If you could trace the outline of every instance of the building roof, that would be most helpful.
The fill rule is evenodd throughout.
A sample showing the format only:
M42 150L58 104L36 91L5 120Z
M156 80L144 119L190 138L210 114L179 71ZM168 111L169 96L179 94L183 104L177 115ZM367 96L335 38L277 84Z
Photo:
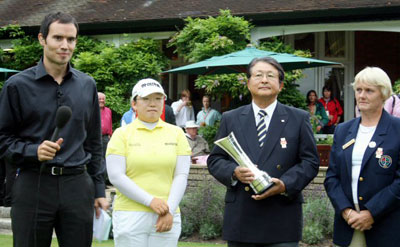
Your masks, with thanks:
M358 21L400 19L400 0L333 0L207 0L2 0L0 4L0 25L18 24L28 30L37 30L43 17L48 13L60 11L69 13L75 17L79 23L82 31L88 34L93 34L100 30L104 33L159 31L176 30L176 26L183 26L183 19L189 16L196 17L217 16L220 9L230 9L233 15L243 16L256 25L280 25Z

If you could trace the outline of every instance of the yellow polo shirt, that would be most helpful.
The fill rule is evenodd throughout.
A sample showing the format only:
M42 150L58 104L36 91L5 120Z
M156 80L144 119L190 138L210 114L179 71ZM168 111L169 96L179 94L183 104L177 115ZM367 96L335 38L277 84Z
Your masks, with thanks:
M155 197L167 200L169 195L172 183L178 155L191 155L191 149L182 129L174 125L166 123L160 119L156 127L152 130L147 129L140 120L136 119L131 124L118 128L114 133L108 144L106 156L112 154L126 157L126 175L130 178L141 188ZM150 208L134 201L125 196L117 190L117 196L114 202L114 210L131 211L138 211L153 212Z

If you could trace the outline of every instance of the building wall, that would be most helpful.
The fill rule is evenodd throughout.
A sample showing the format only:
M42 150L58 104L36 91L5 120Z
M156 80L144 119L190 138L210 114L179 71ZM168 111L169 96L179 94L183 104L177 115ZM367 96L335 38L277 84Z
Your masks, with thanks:
M395 80L400 79L400 33L390 32L377 32L359 31L355 33L355 74L367 66L377 66L383 69L389 76L393 83Z

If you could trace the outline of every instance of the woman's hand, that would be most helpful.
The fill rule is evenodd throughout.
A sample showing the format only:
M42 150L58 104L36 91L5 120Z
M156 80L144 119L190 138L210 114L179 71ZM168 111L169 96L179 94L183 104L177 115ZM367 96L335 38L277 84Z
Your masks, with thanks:
M361 231L370 230L372 227L373 222L374 224L374 220L371 214L368 210L362 210L362 211L351 214L347 222L352 228Z
M347 208L342 211L342 216L345 221L348 222L348 221L350 217L353 212L353 209L349 208Z
M161 215L158 217L156 225L156 231L159 232L164 232L169 231L172 229L173 221L173 217L169 212L166 214L161 216Z
M161 216L166 214L169 213L169 207L166 201L159 198L154 197L150 204L150 208L156 213Z

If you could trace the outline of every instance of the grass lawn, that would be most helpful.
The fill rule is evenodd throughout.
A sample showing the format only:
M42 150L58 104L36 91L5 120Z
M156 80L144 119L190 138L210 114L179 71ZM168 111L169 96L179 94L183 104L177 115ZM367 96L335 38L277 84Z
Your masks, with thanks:
M179 242L178 245L180 247L198 247L196 246L203 247L216 247L214 246L222 247L227 246L226 244L222 244L204 243L183 242ZM10 235L0 235L0 246L3 247L12 247L12 236ZM109 241L104 241L100 243L96 241L94 241L92 246L95 247L114 247L114 244L112 240L107 240ZM58 245L56 239L53 239L52 245L50 246L54 247L58 247Z

